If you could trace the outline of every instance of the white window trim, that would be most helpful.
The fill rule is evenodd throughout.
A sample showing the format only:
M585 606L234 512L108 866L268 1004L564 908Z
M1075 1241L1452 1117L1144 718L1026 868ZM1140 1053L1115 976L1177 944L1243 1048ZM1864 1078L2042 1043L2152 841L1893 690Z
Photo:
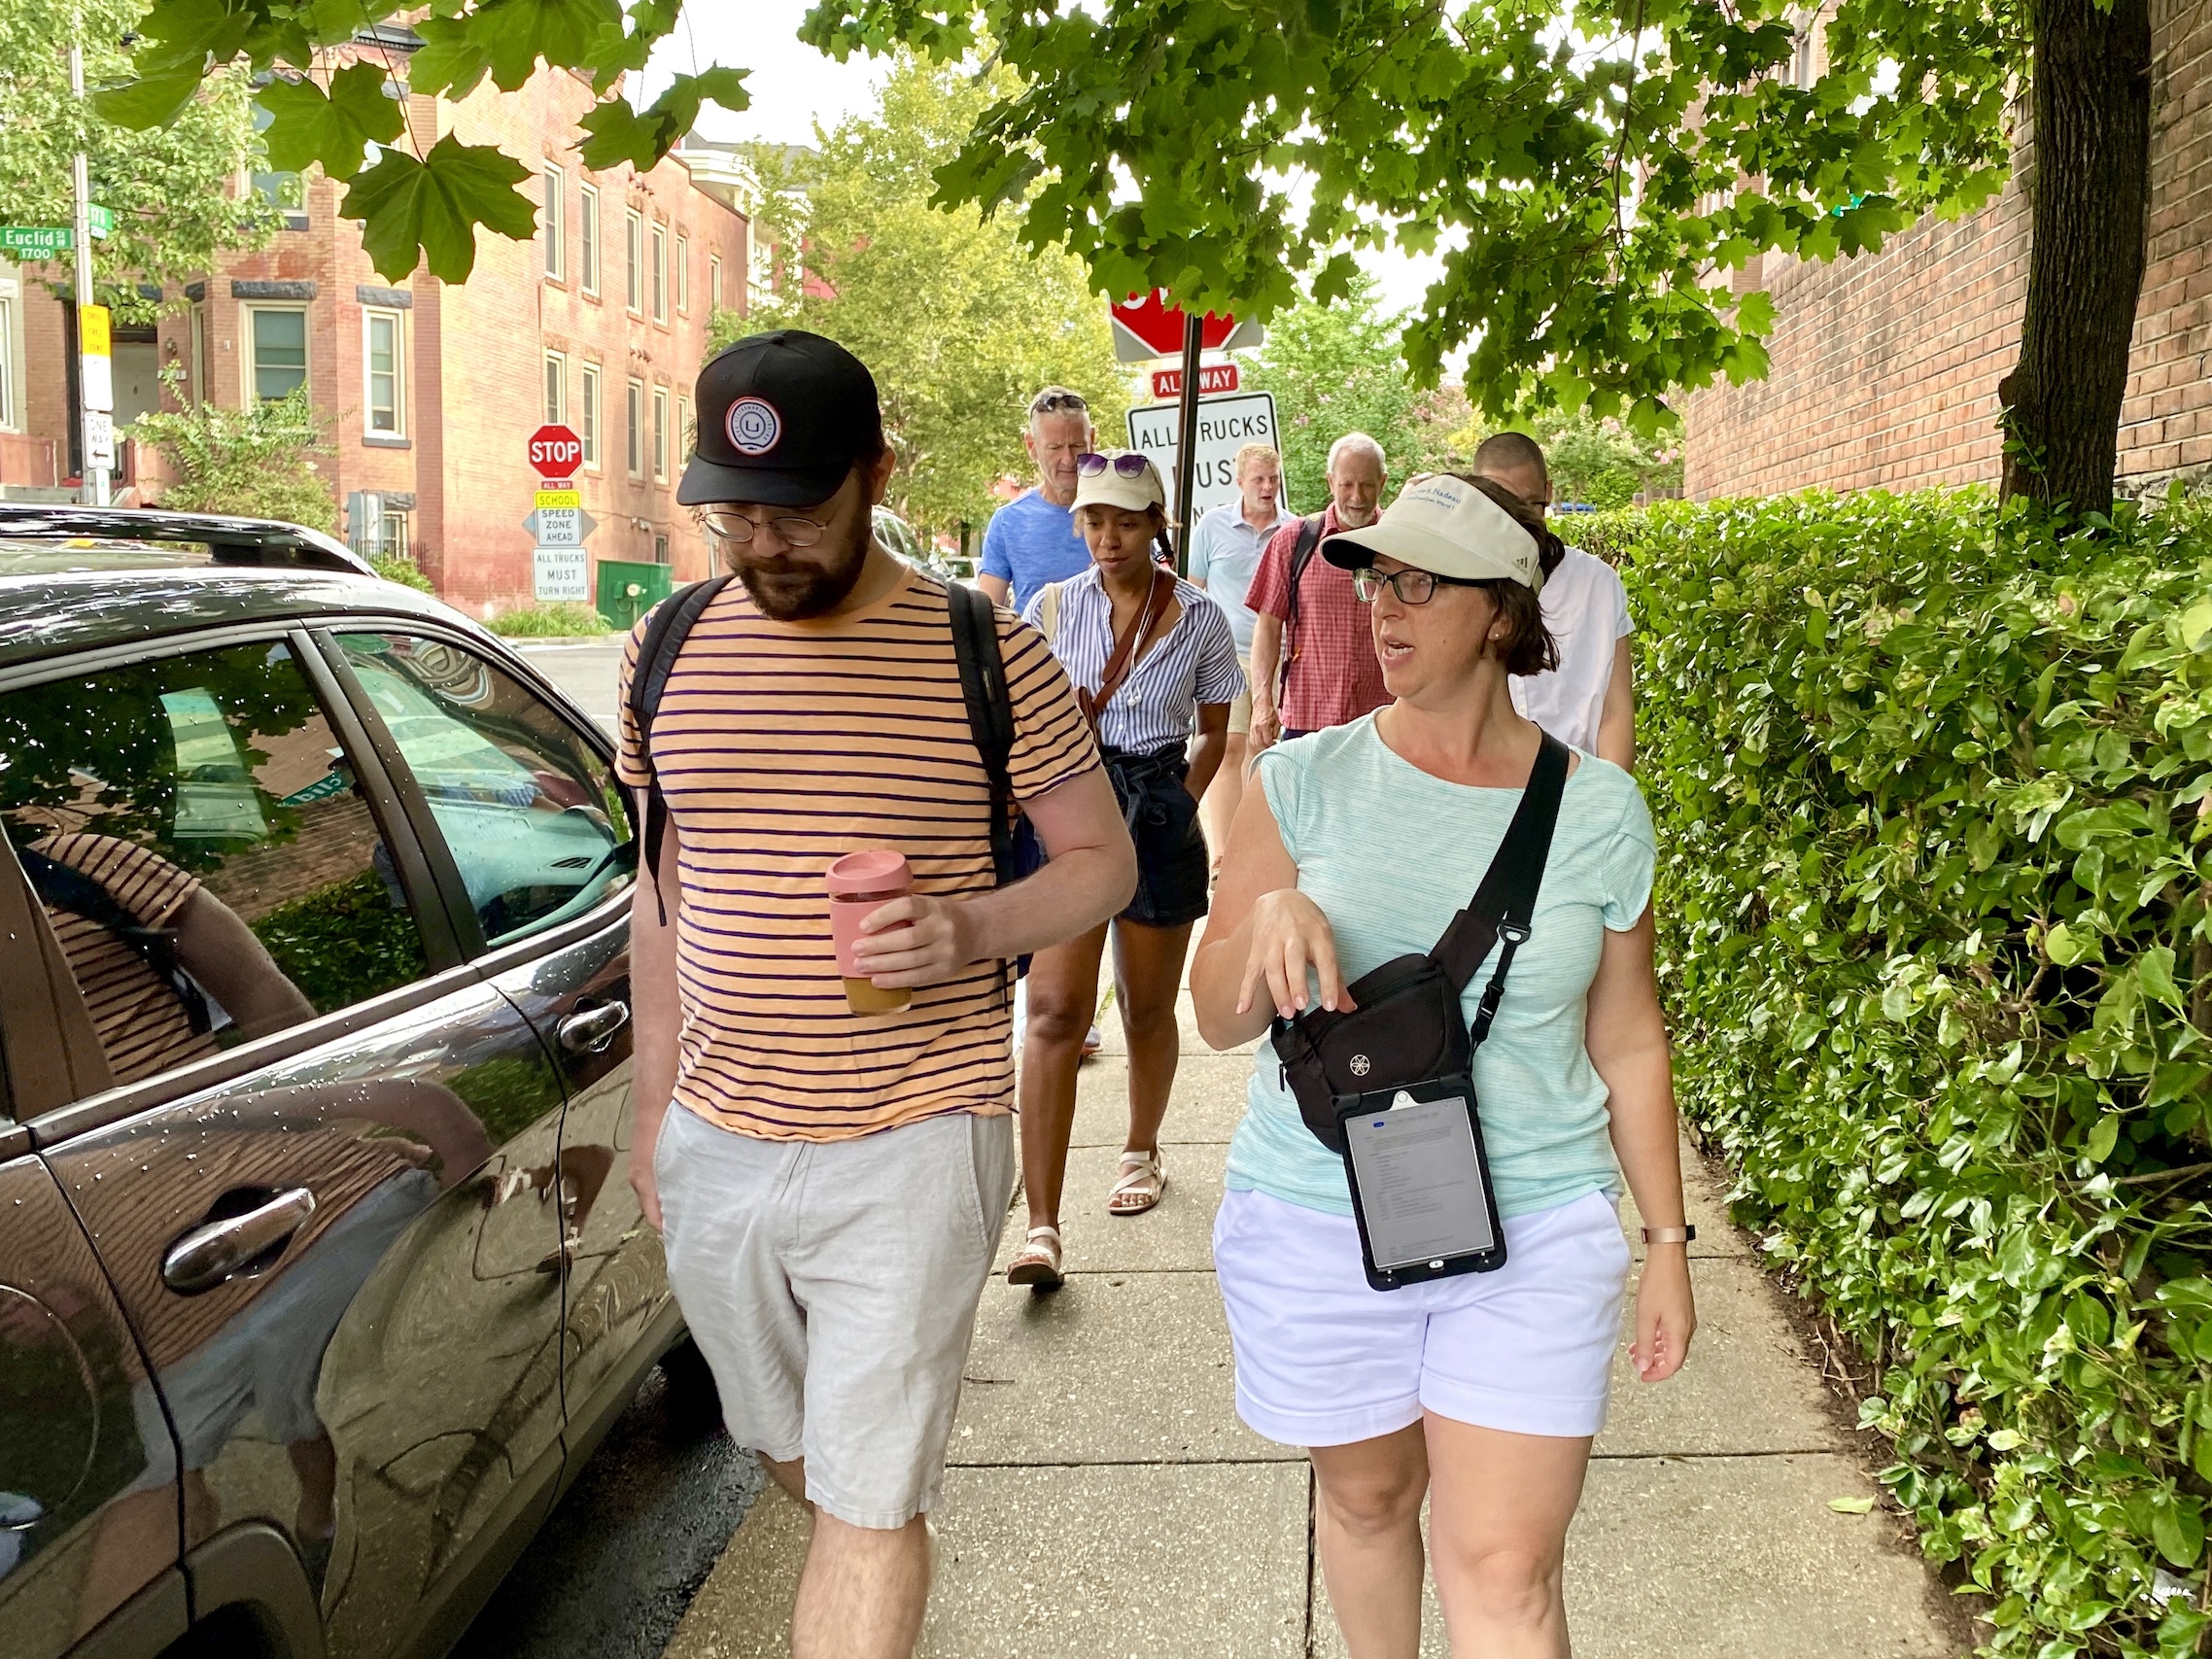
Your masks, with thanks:
M363 314L362 357L363 364L363 419L365 438L389 440L407 437L405 312L393 308L364 307ZM393 327L394 427L386 432L373 427L374 407L371 393L373 322L380 320L389 321Z
M690 311L689 256L689 242L687 236L679 231L674 240L676 312L687 317Z
M191 302L189 308L188 330L189 372L190 379L192 404L196 406L208 400L211 393L210 381L211 360L206 300Z
M255 342L255 316L259 313L294 313L306 317L310 308L303 303L241 301L241 407L255 407L260 400L256 382ZM303 382L312 397L315 372L313 331L311 326L303 331L304 349Z
M583 469L596 474L602 470L600 442L605 417L601 364L587 361L580 364L580 393L578 432L584 445Z
M652 308L652 322L665 326L669 317L669 233L666 225L657 222L651 225L650 259L647 273Z
M633 315L643 316L645 302L645 251L642 216L637 208L626 208L625 231L626 309Z
M647 435L644 430L646 405L644 382L635 377L630 377L627 382L625 410L627 473L633 479L643 479L647 461Z
M599 189L587 182L579 184L578 246L579 258L578 284L581 294L596 297L600 295L602 279L599 242L602 232Z
M670 389L664 386L657 386L652 389L651 430L652 474L654 483L664 485L670 480L671 422Z
M16 332L19 309L17 293L12 281L4 292L0 292L0 431L19 432L18 401L16 381L17 367L19 360Z
M543 275L546 281L561 283L567 278L566 174L560 166L547 162L541 164L541 239L543 250Z
M558 369L558 408L545 408L545 423L556 425L566 424L569 403L568 385L568 358L565 352L547 349L543 352L540 388L541 397L552 370Z
M707 303L709 314L720 305L722 263L720 255L710 254L708 262L708 285Z

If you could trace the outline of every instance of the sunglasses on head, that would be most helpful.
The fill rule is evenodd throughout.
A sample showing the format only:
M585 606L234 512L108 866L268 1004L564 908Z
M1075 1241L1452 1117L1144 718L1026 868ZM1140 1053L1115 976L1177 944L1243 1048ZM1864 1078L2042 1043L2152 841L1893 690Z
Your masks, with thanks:
M1088 412L1088 403L1083 397L1073 392L1061 390L1049 390L1038 395L1030 403L1029 412L1033 416L1064 412Z
M1110 466L1117 475L1128 479L1143 477L1150 466L1149 459L1140 453L1132 452L1110 458L1099 453L1085 453L1076 457L1080 476L1094 477L1105 472Z

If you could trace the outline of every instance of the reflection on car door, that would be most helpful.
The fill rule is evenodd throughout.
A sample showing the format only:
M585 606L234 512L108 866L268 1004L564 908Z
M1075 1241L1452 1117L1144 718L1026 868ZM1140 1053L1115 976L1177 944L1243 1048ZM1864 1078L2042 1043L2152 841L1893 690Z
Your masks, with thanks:
M625 801L603 752L568 716L500 666L453 642L397 632L340 635L338 643L428 802L434 827L469 897L486 950L479 968L533 1021L561 1068L568 1094L559 1157L568 1263L565 1390L571 1421L586 1413L632 1372L639 1339L671 1301L659 1235L645 1224L627 1175L632 1044L627 903L636 864Z
M561 1083L532 1026L466 965L382 774L316 658L294 639L266 639L59 677L0 695L0 822L41 872L32 876L119 1085L54 1120L48 1164L98 1250L152 1373L131 1399L131 1422L156 1456L148 1479L189 1552L241 1523L266 1523L291 1540L322 1604L332 1659L378 1659L549 1494L560 1464L558 1143Z

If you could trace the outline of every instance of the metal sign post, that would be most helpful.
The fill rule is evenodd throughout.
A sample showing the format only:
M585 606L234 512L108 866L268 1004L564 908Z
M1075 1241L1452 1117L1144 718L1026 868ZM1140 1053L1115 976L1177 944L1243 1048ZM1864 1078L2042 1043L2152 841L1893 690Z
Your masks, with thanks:
M97 310L91 246L91 208L86 153L80 147L73 156L75 273L74 299L79 318L81 408L78 412L84 443L84 489L89 492L90 505L110 505L110 467L113 463L112 388L105 312L98 313L99 362L93 363L91 313ZM68 52L75 120L85 120L85 83L82 46L73 42Z
M1186 313L1178 432L1178 485L1175 500L1182 507L1182 520L1175 538L1176 570L1179 576L1187 574L1196 515L1187 507L1192 501L1195 453L1194 432L1200 394L1203 317L1194 311Z

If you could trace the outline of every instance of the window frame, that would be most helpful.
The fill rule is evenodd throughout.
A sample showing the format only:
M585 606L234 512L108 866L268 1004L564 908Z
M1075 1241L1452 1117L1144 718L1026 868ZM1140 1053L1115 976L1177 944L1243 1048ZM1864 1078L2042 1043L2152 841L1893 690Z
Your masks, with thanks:
M666 486L670 480L670 449L671 393L669 387L657 385L652 388L651 431L652 473L654 484Z
M644 294L644 259L643 216L634 205L625 208L626 311L635 316L643 317Z
M600 363L586 360L580 365L580 382L579 420L576 430L583 445L582 467L587 472L599 473L602 469L598 432L603 423L602 367Z
M188 323L188 370L190 380L192 405L197 406L207 401L211 396L212 357L209 338L208 302L203 299L190 302Z
M723 262L719 254L710 252L708 259L707 295L707 304L709 315L720 305L720 294Z
M373 441L402 440L408 435L406 402L405 311L385 307L364 307L363 311L363 418L364 438ZM374 423L378 412L372 392L376 375L374 367L374 325L389 324L392 331L392 427L379 429Z
M541 393L555 394L544 398L544 423L548 425L565 425L568 406L568 356L565 352L548 348L542 351Z
M566 171L549 160L541 163L540 240L543 252L542 275L548 282L565 283L567 278Z
M577 232L578 252L578 289L584 295L595 298L600 295L602 279L599 243L601 229L599 187L589 182L580 182Z
M0 431L15 432L20 430L15 388L17 362L15 334L18 311L18 294L12 292L0 294Z
M626 448L627 475L634 480L641 480L645 475L646 447L644 428L645 416L645 383L638 376L629 376L626 389Z
M657 325L666 327L669 318L669 229L665 224L655 220L650 228L649 260L649 282L652 321Z
M678 315L688 316L690 311L689 256L689 238L679 229L674 236L675 306Z
M279 400L261 397L259 387L258 337L257 317L265 314L294 314L302 318L302 347L301 381L312 402L315 370L310 309L308 302L240 300L243 342L247 349L240 354L242 377L242 406L252 408L261 402Z

